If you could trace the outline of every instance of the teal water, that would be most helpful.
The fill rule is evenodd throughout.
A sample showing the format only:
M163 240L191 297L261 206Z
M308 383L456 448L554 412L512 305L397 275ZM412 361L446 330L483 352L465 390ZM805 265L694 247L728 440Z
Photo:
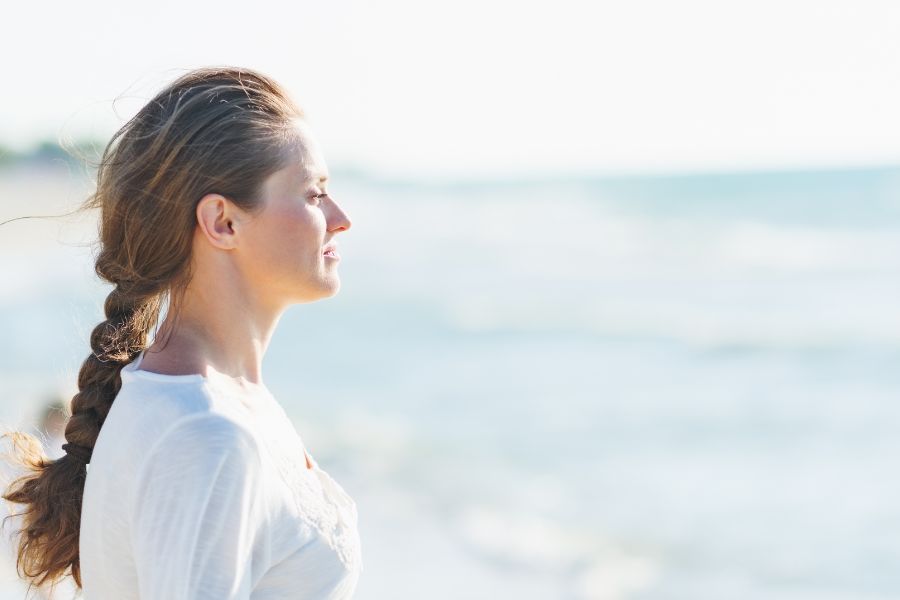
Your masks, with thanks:
M870 170L430 184L337 177L331 188L354 222L340 237L342 289L337 297L286 312L266 356L266 380L321 463L358 500L365 566L358 598L422 597L421 588L396 589L412 565L429 598L695 599L744 598L892 598L900 594L900 578L893 567L900 558L900 489L890 474L900 452L898 273L900 269L900 169ZM58 245L53 252L0 258L3 279L12 287L1 294L0 331L8 341L0 350L0 381L17 404L6 403L4 419L16 419L47 385L68 386L87 350L86 336L99 318L105 287L92 280L90 256L82 249Z

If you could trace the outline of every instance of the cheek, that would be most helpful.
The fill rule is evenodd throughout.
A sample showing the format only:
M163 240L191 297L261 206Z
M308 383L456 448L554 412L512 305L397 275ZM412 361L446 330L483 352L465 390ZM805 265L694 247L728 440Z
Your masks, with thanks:
M277 270L290 269L309 264L313 260L319 245L318 227L313 214L308 210L300 209L284 210L272 214L265 228L261 228L258 234L258 246L268 263Z

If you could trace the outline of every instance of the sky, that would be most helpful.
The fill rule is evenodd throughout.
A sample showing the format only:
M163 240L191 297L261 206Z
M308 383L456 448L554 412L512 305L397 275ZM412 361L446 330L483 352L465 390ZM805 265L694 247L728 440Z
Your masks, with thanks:
M833 167L892 164L900 161L900 2L859 0L718 0L582 2L559 0L550 3L458 0L440 3L408 0L290 2L160 2L136 4L91 0L50 6L22 1L6 8L0 45L4 58L0 118L0 143L23 150L39 139L84 136L107 138L163 85L193 67L223 63L259 69L283 83L303 109L330 165L350 166L390 176L451 178Z

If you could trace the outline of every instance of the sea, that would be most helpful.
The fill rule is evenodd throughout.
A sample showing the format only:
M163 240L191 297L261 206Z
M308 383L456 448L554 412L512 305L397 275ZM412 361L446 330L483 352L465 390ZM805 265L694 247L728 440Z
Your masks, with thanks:
M314 456L357 502L364 568L354 598L408 600L888 600L900 595L900 384L900 167L636 175L577 174L546 177L404 180L335 167L329 189L351 219L351 228L338 234L341 288L333 298L291 307L283 315L264 359L264 377ZM0 228L0 422L30 428L48 398L70 398L109 287L92 272L96 221L85 216L7 221ZM85 194L85 175L70 167L35 165L0 169L0 220L72 211ZM25 598L13 572L2 583L1 599Z

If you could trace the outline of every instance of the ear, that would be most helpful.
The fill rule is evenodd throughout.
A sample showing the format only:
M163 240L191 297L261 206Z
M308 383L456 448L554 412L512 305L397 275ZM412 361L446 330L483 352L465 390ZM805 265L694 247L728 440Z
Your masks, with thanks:
M201 231L212 246L225 250L237 248L237 225L240 221L237 207L221 194L209 193L200 200L196 208L197 223Z

